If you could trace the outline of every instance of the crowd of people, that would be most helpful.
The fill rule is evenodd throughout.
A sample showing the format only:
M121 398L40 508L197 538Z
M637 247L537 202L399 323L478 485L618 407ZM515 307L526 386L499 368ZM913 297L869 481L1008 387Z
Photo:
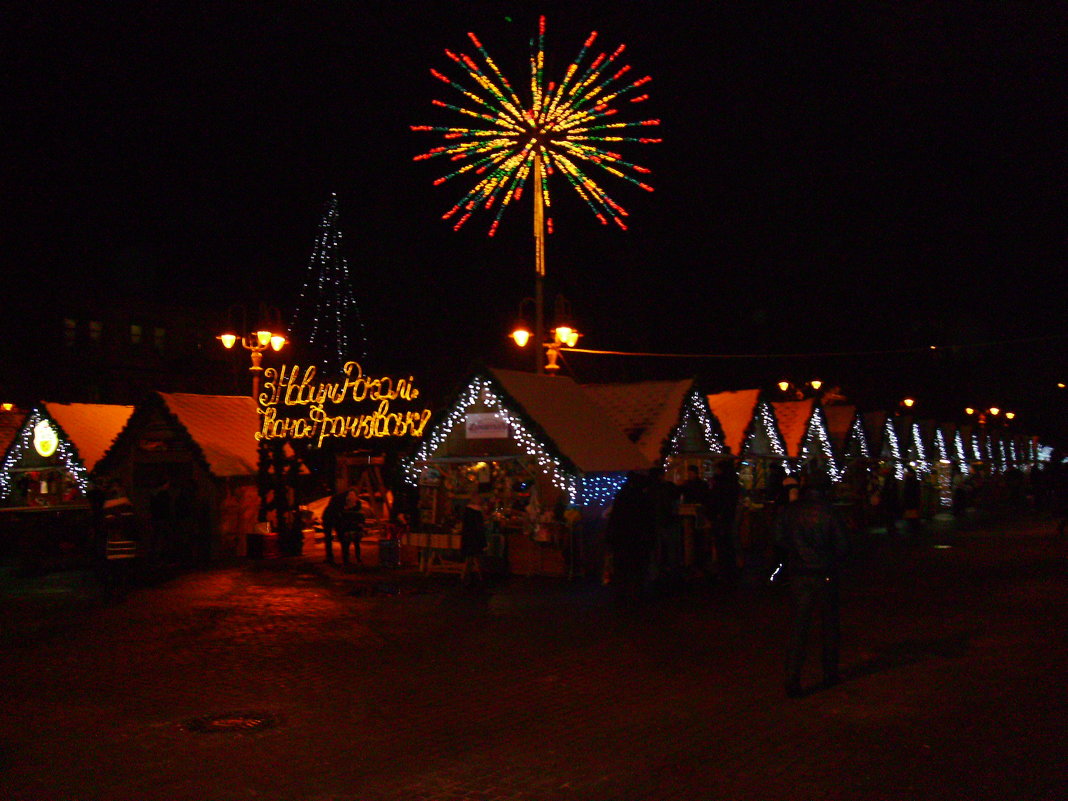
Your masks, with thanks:
M1012 468L994 473L974 468L966 475L955 468L948 487L906 465L900 479L891 465L866 472L863 483L846 504L843 500L851 491L848 482L833 484L825 471L813 464L793 475L771 471L762 499L768 537L758 543L738 537L748 502L740 502L741 482L732 460L722 460L707 481L696 466L687 467L686 478L678 483L668 480L663 470L630 473L608 513L605 538L608 553L606 579L612 584L617 602L624 609L634 609L650 596L695 579L714 581L729 589L735 589L744 560L752 558L761 570L773 565L776 578L789 587L794 619L786 651L785 686L788 697L799 697L805 693L800 682L813 618L820 618L820 645L824 687L838 682L839 603L839 571L848 551L851 530L863 526L900 537L902 542L916 543L933 508L961 519L972 509L1011 512L1029 509L1052 516L1059 537L1068 529L1068 471L1059 460L1026 471Z

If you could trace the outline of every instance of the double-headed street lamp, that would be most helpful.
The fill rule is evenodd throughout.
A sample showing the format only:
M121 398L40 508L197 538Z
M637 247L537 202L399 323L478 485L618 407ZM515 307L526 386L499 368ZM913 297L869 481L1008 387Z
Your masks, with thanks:
M231 307L228 317L227 332L217 336L225 348L229 350L239 343L246 350L250 352L251 360L250 372L252 373L253 387L252 395L254 402L258 402L260 375L263 369L261 365L263 352L269 348L277 352L287 343L278 309L264 304L260 304L260 316L255 330L247 334L236 334L235 330L248 331L246 311L244 305L239 304ZM236 329L233 323L234 317L233 312L240 308L242 324L241 329Z
M555 326L552 330L553 339L539 343L546 349L546 362L542 363L540 356L537 356L537 373L555 374L559 369L558 362L562 348L574 348L581 334L570 322L570 304L564 296L558 295L555 300ZM541 325L535 324L535 332L531 331L523 312L524 306L529 303L535 303L536 315L540 318L540 306L534 299L528 298L521 302L519 317L510 335L520 348L525 348L532 337L540 338Z

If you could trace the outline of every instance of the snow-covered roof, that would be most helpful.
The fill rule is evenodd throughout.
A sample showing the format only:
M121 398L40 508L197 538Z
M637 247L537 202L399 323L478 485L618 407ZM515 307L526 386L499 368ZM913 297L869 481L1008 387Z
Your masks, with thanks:
M724 434L725 445L730 448L730 452L735 456L741 455L745 435L752 421L760 395L760 389L731 391L708 395L708 401L711 411L719 421Z
M257 443L254 436L259 426L259 418L255 402L248 396L229 396L180 393L158 393L167 408L186 430L190 437L201 450L212 474L218 477L247 476L256 474L258 461Z
M44 402L42 406L45 411L60 427L70 442L76 448L85 470L91 472L125 426L134 410L134 406L120 405L76 403L68 404Z
M613 421L650 461L657 462L661 457L663 445L679 422L685 403L694 384L692 379L676 381L652 381L631 383L585 384L581 386L609 415Z
M853 423L857 415L857 406L849 404L826 405L823 409L830 438L840 453L844 452Z
M489 373L518 407L518 411L538 425L550 439L554 447L583 473L616 472L646 469L651 466L650 461L613 421L610 415L594 399L569 377L493 369Z
M801 454L801 448L811 420L815 403L814 399L810 398L801 400L772 402L772 406L775 414L777 423L787 449L787 455L791 458L799 458Z

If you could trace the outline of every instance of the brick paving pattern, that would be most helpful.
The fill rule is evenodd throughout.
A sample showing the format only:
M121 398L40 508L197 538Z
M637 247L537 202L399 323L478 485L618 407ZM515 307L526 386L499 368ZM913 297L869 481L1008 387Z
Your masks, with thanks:
M308 801L628 801L642 799L1037 799L1065 797L1066 553L1047 522L1017 521L957 534L952 548L910 547L876 535L862 543L843 585L843 684L790 701L781 687L788 609L782 590L751 577L735 594L704 585L625 614L615 610L604 587L585 581L513 579L480 592L459 591L457 577L328 568L312 558L236 564L173 578L109 604L98 602L84 583L0 597L4 683L0 703L0 799L7 801L245 799ZM203 733L189 729L193 719L219 715L271 719L265 729Z

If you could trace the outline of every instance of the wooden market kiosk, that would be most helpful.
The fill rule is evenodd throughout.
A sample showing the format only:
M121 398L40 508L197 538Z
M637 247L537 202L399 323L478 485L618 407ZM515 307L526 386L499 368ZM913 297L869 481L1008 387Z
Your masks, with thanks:
M253 435L259 420L254 402L250 396L233 396L154 392L142 401L100 463L99 472L124 488L143 534L145 557L178 562L203 562L213 558L246 554L246 536L255 529L260 502L257 489L258 453Z
M93 473L104 454L132 415L135 407L123 405L42 402L28 412L12 439L0 465L0 518L3 522L4 535L0 542L0 553L17 557L38 566L56 566L93 560L95 553L89 498Z
M596 536L606 510L628 471L649 469L651 463L614 423L594 399L570 378L486 368L467 381L452 403L433 420L410 466L409 479L418 485L419 511L406 544L418 549L423 568L449 567L448 557L460 549L459 520L464 505L477 493L490 505L488 565L518 575L568 575L595 561Z

